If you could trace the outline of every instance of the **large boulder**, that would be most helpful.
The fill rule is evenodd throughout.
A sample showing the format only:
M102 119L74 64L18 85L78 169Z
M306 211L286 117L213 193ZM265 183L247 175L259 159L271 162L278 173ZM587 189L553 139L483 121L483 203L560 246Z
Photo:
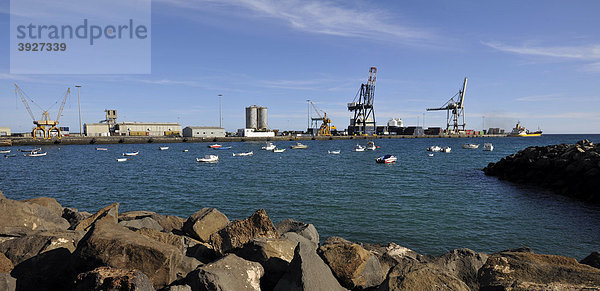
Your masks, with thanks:
M401 262L406 259L421 262L423 263L432 261L434 259L431 257L422 255L412 250L392 242L384 245L378 244L364 244L363 247L371 253L375 255L378 259L382 267L383 272L387 274L392 268Z
M467 291L471 290L464 282L435 265L423 263L408 258L404 258L401 263L392 268L384 282L379 286L378 291L389 291L412 290L418 291L421 290L440 290Z
M331 269L336 278L341 282L342 286L349 289L364 289L380 285L385 278L385 273L377 257L366 250L360 245L338 237L329 237L319 249L318 252L325 262Z
M316 243L297 233L293 232L285 232L281 237L290 241L297 243L301 243L306 244L310 246L315 250L320 246Z
M267 215L265 209L259 209L249 217L243 220L236 220L230 223L224 228L210 236L210 243L218 253L223 254L230 252L235 249L243 247L247 243L256 238L264 237L265 238L280 238L272 222Z
M127 270L108 267L100 267L91 271L79 274L75 282L74 291L101 290L137 291L155 291L149 279L144 273L137 270Z
M47 208L38 204L19 201L8 199L0 199L0 234L19 232L25 233L38 230L65 230L69 227L69 223L59 215L57 215Z
M592 253L582 260L579 262L582 264L584 264L600 269L600 252L592 252Z
M299 242L294 252L294 257L287 271L274 288L277 291L294 291L298 290L323 291L345 290L339 283L334 276L331 270L319 256L310 244L300 243Z
M192 288L192 290L216 290L257 291L261 290L260 285L260 280L264 273L262 266L258 263L245 260L233 254L228 255L210 264L203 266L192 272L186 277L186 281Z
M159 231L147 228L136 230L136 232L148 238L167 244L175 246L176 248L180 250L182 254L185 254L185 238L182 236L176 235L172 233L161 232Z
M575 259L561 256L537 254L520 252L502 252L490 256L479 271L478 278L481 290L504 290L508 289L521 290L578 290L588 288L592 290L600 289L600 270L587 265L578 263Z
M180 270L183 256L180 250L174 246L150 239L116 223L111 219L103 219L96 222L85 238L81 240L74 254L80 261L80 268L91 270L100 266L107 266L122 269L138 269L147 275L155 288L164 287L175 280L183 274L187 274L188 270Z
M83 233L78 231L66 231L46 231L30 233L29 235L17 238L0 243L0 252L4 253L12 262L15 266L26 260L45 252L60 248L64 248L70 252L74 251L79 240L83 237Z
M190 216L183 225L183 231L192 237L199 240L203 242L208 242L212 234L215 233L225 227L229 223L229 219L225 215L214 208L203 208Z
M118 213L119 203L114 203L105 207L94 214L80 221L74 228L76 230L88 231L97 220L104 219L111 219L114 223L118 223Z
M484 253L478 253L466 248L464 249L456 249L443 255L434 261L434 264L439 266L450 274L460 279L468 285L473 290L479 290L479 285L477 279L478 270L484 265L488 257L488 255Z
M318 245L320 242L319 235L314 225L301 222L290 219L285 219L276 225L276 229L280 236L288 232L293 232L298 234L304 237L310 241Z
M181 231L185 219L176 216L166 215L162 215L154 212L148 211L131 211L129 212L121 213L118 218L119 222L135 220L138 220L146 218L150 218L157 222L164 231L168 232L177 231Z
M58 203L56 199L47 197L39 197L30 199L22 201L39 205L48 209L53 213L58 216L62 216L63 211L63 207Z
M41 291L48 290L70 290L73 277L75 273L72 261L72 255L70 251L65 248L56 248L39 254L24 261L16 265L10 274L17 279L17 290L37 290Z
M119 224L124 226L132 230L145 229L150 229L158 231L162 231L163 229L164 228L153 219L149 217L143 217L145 218L124 221L120 221Z
M279 281L286 271L294 256L294 251L296 247L297 243L283 238L255 238L253 241L245 245L245 247L237 251L236 254L244 259L260 263L265 270L265 274L261 282L262 289L267 290L272 290L278 281Z
M67 220L70 224L70 229L74 229L77 224L81 221L93 215L87 212L79 212L77 209L73 208L69 208L65 207L62 213L62 217Z
M11 260L7 258L3 252L0 252L0 273L9 273L13 270L14 266L14 265Z
M16 279L10 276L10 274L0 272L0 290L9 291L15 291L16 289ZM0 191L0 195L2 194Z

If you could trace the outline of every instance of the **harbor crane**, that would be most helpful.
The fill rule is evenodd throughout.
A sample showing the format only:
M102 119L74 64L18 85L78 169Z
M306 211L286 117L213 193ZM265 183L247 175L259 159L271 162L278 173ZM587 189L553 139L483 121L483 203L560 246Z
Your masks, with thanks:
M375 120L374 105L373 107L375 88L377 67L371 67L369 71L369 76L367 84L362 84L353 101L353 102L346 104L349 111L353 112L353 117L350 121L350 124L348 128L348 135L370 135L375 133Z
M464 104L464 99L466 90L467 82L467 77L465 77L463 85L461 90L457 93L448 101L440 108L427 108L426 111L440 111L447 110L447 124L445 132L448 134L458 134L461 130L464 131L466 125L465 121ZM452 122L452 128L450 127ZM457 98L457 100L454 99Z
M315 124L310 127L315 128L316 128L318 124L319 121L322 122L316 135L319 136L331 136L331 121L332 120L327 117L326 112L323 112L323 117L313 102L309 100L309 101L316 113L317 113L318 117L311 117L312 123Z
M20 97L22 102L25 106L34 123L35 127L32 132L33 139L37 138L39 133L45 139L51 139L55 135L61 140L61 133L60 128L57 127L58 124L67 99L70 94L70 88L68 88L62 100L56 119L52 120L51 121L49 111L52 106L58 102L54 103L51 107L45 110L26 95L20 87L15 83L15 94ZM27 101L26 96L29 98L30 102L38 107L42 110L42 116L40 120L36 120L36 119Z

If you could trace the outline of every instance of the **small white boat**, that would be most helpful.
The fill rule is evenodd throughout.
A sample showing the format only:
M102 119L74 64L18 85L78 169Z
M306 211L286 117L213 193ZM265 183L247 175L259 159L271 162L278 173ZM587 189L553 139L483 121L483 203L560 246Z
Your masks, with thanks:
M433 146L432 146L428 148L427 147L427 151L434 152L439 152L443 149L439 146L435 145Z
M95 149L98 151L107 151L108 149L109 148L96 147Z
M276 149L271 150L275 153L280 153L285 151L285 149L281 148L283 149L274 148Z
M0 154L6 154L11 152L11 150L2 150L1 152L0 150Z
M328 151L328 154L340 154L341 152L341 150L335 150L331 151Z
M183 152L188 152L188 150L186 149L184 149Z
M483 150L484 151L493 151L494 147L492 144L493 143L484 143Z
M363 152L365 151L365 147L362 146L358 144L354 147L353 151L358 152Z
M433 153L429 153L428 155L429 157L433 157L435 155Z
M253 151L249 151L251 152L241 153L233 153L233 156L251 156L253 155Z
M441 151L441 152L450 153L451 151L451 147L445 146L447 147L442 148Z
M296 145L293 145L289 147L292 149L305 149L309 146L303 144L299 142L297 142Z
M24 156L32 157L36 157L45 156L47 155L47 152L30 152L32 153L24 154Z
M273 143L269 142L266 142L266 145L262 147L262 150L267 150L271 151L275 149L276 149L276 147Z
M465 144L464 144L461 146L465 149L475 149L479 148L479 144L469 143Z
M41 148L35 148L33 149L19 149L20 152L28 152L30 153L35 152L39 152L43 149Z
M375 144L373 143L375 142L370 141L367 143L366 150L375 150L376 148Z
M117 158L117 160L116 158L117 162L124 162L128 160L128 158Z
M125 156L136 156L140 153L137 151L133 151L135 152L126 152L121 155Z
M393 163L397 161L397 157L392 155L387 155L379 157L376 160L377 163Z
M222 146L219 144L215 144L211 145L208 145L208 148L219 148Z
M214 163L219 161L219 157L216 155L205 155L205 157L203 158L196 158L197 162L208 163Z
M168 150L169 149L168 145L167 147L159 147L159 150L162 150L160 151L164 150Z

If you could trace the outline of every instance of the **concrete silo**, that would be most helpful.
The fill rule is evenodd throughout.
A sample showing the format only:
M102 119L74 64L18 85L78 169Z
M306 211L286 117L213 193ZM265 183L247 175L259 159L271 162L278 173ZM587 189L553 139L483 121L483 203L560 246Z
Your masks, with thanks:
M265 107L258 107L257 112L258 110L258 129L261 130L267 130L268 128L267 108Z
M258 107L254 105L252 106L246 107L246 128L251 129L257 129L258 127Z

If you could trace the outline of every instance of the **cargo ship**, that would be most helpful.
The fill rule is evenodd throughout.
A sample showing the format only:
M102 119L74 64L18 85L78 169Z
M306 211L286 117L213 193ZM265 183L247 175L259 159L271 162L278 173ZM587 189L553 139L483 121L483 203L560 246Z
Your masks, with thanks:
M540 136L542 135L542 131L538 129L538 131L532 132L529 131L519 124L521 123L519 121L508 136L517 137L533 137Z

